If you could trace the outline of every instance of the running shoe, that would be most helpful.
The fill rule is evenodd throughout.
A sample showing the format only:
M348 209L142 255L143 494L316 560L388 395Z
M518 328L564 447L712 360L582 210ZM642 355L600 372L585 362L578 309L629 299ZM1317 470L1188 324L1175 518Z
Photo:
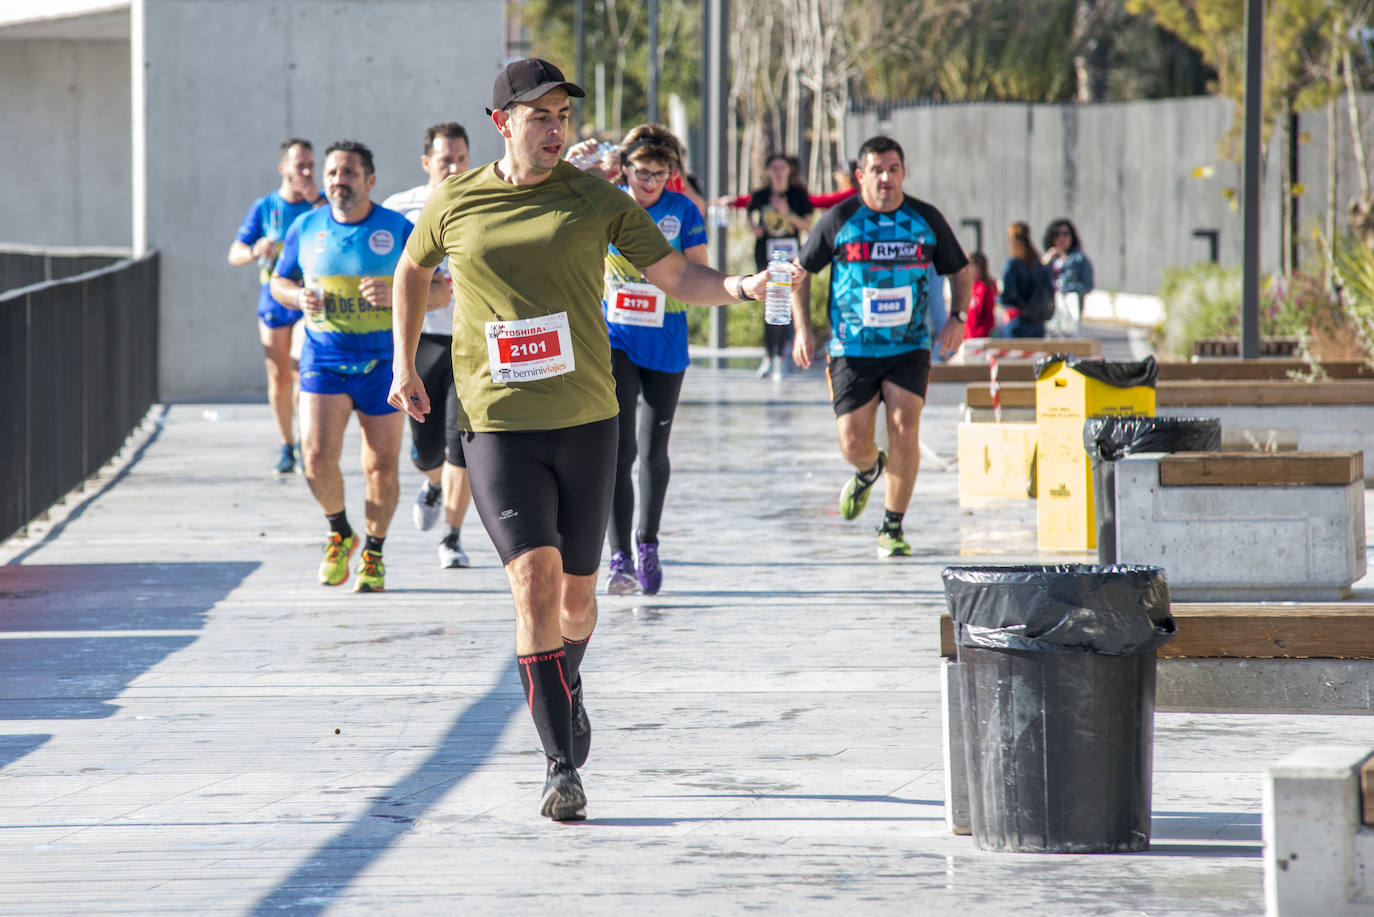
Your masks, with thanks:
M609 573L606 586L607 595L630 595L639 591L639 583L636 578L636 571L633 563L624 551L614 551L609 564Z
M296 458L295 447L290 444L281 445L279 460L275 468L275 473L279 475L286 475L291 473L296 470Z
M878 536L877 556L880 560L895 557L910 557L912 553L911 546L905 539L901 530L894 531L882 530Z
M438 547L438 553L441 569L449 569L466 568L470 566L469 558L463 550L460 543L459 536L451 531L440 543Z
M582 681L580 675L570 692L572 705L571 715L572 731L572 749L575 767L579 768L584 765L588 757L591 743L591 728L583 701Z
M662 572L658 556L658 542L646 542L637 544L638 563L637 568L637 578L640 589L644 595L656 595L660 589L662 582Z
M771 374L771 378L773 382L781 382L787 374L786 360L783 356L774 358Z
M757 370L756 374L759 379L767 378L773 369L773 357L765 356L762 360Z
M427 480L422 486L421 490L412 508L412 521L416 528L422 531L429 531L438 520L443 509L442 500L442 487L433 487Z
M859 517L865 509L873 483L879 479L886 464L887 456L886 452L880 448L872 481L866 482L857 473L845 484L840 497L839 508L842 519L853 520Z
M380 553L364 549L361 554L360 561L354 571L359 575L352 590L356 593L371 592L385 592L385 567Z
M574 766L549 758L545 790L541 801L540 814L556 821L570 821L586 819L586 796L579 776Z
M358 537L356 533L344 538L337 532L332 532L324 548L324 559L319 566L319 582L323 585L332 586L341 585L347 580L349 569L348 564L352 554L358 544Z

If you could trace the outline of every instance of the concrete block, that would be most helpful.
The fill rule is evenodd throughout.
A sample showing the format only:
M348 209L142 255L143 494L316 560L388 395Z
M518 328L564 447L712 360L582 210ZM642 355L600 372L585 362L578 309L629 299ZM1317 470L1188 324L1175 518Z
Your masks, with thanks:
M1265 855L1264 891L1267 917L1349 917L1374 915L1374 899L1369 896L1367 877L1371 831L1360 824L1359 767L1373 752L1366 746L1324 745L1299 749L1269 768L1264 785L1263 808L1263 831Z
M1160 452L1121 458L1116 467L1117 557L1119 563L1152 564L1165 568L1172 598L1179 601L1330 600L1347 597L1352 584L1366 573L1364 499L1362 481L1343 486L1210 486L1164 487L1159 484Z
M1374 659L1325 659L1163 658L1158 661L1155 702L1156 712L1346 715L1374 715Z
M1217 417L1221 420L1224 442L1233 443L1242 440L1282 447L1293 442L1298 451L1361 451L1374 458L1374 405L1362 404L1336 405L1296 405L1208 405L1162 406L1157 409L1157 416L1198 416ZM1366 482L1374 482L1374 463L1365 461Z
M957 660L941 659L942 732L945 764L945 820L949 831L956 835L971 835L971 818L968 790L967 759L964 726L964 708L962 700L962 677Z

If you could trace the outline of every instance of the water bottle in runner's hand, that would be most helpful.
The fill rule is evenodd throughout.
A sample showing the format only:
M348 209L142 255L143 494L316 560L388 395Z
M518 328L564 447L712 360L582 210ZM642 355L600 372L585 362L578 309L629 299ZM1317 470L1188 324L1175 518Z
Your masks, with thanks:
M780 250L772 252L768 270L764 315L765 323L772 325L787 325L792 323L792 300L791 265L786 253Z

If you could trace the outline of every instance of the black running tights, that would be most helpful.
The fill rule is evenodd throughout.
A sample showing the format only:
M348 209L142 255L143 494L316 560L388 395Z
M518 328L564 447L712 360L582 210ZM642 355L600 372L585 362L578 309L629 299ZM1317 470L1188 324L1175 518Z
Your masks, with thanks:
M612 365L619 405L619 435L616 476L608 535L611 551L623 551L634 557L633 520L635 501L632 467L637 456L640 460L639 533L643 541L656 541L670 475L668 447L672 424L685 372L667 373L638 367L622 350L612 349ZM636 412L641 395L643 400L636 434Z

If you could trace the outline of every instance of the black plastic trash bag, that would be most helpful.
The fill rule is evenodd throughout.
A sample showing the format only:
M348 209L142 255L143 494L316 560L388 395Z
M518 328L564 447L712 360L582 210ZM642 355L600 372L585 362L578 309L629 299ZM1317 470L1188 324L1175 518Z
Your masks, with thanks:
M1133 852L1148 849L1151 823L1151 782L1156 648L1175 634L1163 571L1157 567L1064 565L952 567L943 570L947 604L957 623L958 660L951 694L961 720L971 828L976 845L985 850L1049 853Z
M1061 565L948 566L942 573L948 607L955 622L957 645L1047 653L1087 653L1125 655L1148 652L1169 641L1175 635L1175 623L1170 614L1168 588L1163 569L1154 566L1065 564Z
M1060 362L1084 376L1106 383L1118 388L1127 388L1139 386L1155 387L1158 369L1154 356L1149 356L1139 362L1115 361L1081 357L1073 354L1058 353L1039 358L1035 364L1035 375L1037 380L1055 363Z
M1169 453L1219 450L1221 445L1221 423L1219 418L1191 417L1102 416L1089 418L1084 424L1083 438L1085 447L1094 467L1104 461L1113 462L1126 455L1153 452Z
M1093 468L1093 491L1099 564L1115 564L1118 560L1116 533L1116 478L1114 462L1123 456L1149 452L1216 451L1221 445L1220 419L1199 417L1097 416L1084 421L1083 440Z

